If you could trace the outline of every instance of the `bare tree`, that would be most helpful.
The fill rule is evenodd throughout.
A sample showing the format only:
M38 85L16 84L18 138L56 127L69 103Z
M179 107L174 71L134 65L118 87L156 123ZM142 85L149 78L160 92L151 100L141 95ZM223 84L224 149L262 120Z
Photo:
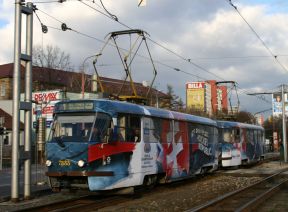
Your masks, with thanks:
M73 70L70 59L70 55L61 50L60 48L56 46L48 45L44 48L43 49L41 45L37 45L33 47L33 65L36 66L49 68L62 70L71 71Z
M162 99L160 106L162 108L174 110L179 110L179 98L174 92L173 86L168 84L167 85L167 90L166 97ZM183 103L182 101L181 105Z

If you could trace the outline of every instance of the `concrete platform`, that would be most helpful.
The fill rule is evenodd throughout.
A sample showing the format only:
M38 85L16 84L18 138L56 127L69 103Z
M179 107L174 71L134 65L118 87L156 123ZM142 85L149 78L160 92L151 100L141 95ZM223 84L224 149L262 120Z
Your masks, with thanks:
M216 175L217 174L234 176L238 176L241 175L247 177L252 176L256 176L263 177L271 175L280 171L284 171L283 174L288 175L288 164L278 160L274 160L272 161L268 161L258 164L251 165L247 166L242 166L239 168L228 168L217 171Z

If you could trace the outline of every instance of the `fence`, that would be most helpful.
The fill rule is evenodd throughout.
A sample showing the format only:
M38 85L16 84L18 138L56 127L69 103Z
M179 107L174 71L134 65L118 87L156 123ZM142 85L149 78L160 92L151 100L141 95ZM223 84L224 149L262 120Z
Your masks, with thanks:
M40 185L47 183L47 179L45 175L46 169L45 165L43 161L45 161L45 158L40 158L36 156L39 156L39 152L38 148L33 145L31 148L31 173L32 171L31 178L31 183L36 185L37 184L42 184ZM3 143L1 140L1 135L0 137L0 176L5 175L10 175L11 173L11 164L12 146L10 145L3 145ZM21 160L19 162L20 178L23 177L24 166L24 162L25 161ZM24 151L24 146L19 146L19 152ZM23 183L20 179L20 184ZM10 181L6 182L10 184ZM0 183L1 185L1 181L0 179Z

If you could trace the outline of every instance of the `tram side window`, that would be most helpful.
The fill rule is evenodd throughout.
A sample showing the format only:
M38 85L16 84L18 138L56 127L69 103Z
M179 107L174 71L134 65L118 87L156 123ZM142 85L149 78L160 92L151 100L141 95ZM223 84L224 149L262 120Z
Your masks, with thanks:
M265 140L263 138L264 136L262 131L259 131L260 135L259 134L260 138L260 141L263 142Z
M118 126L119 140L124 140L130 142L140 142L141 138L141 117L139 116L127 114L122 114L118 116Z
M208 147L208 145L213 145L217 143L217 133L215 136L214 132L214 128L213 127L200 124L193 123L189 123L188 127L189 133L189 142L193 144L196 143L200 144L201 148L203 147L204 148ZM226 140L225 142L227 142ZM230 139L230 136L229 137Z
M234 142L239 143L240 141L240 130L241 129L237 128L235 129L234 130Z
M152 118L150 124L150 131L149 136L150 134L149 142L162 142L161 135L161 131L163 123L162 119L158 118Z
M163 138L162 142L166 143L164 142L171 143L173 140L173 122L170 120L163 120L162 123L162 131L159 132L163 135L161 137Z
M256 144L258 139L257 134L258 136L258 131L256 130L254 130L254 144Z
M232 143L233 142L232 137L232 133L231 128L224 128L222 131L222 135L223 137L222 138L224 142L228 143Z
M146 142L155 143L159 142L160 143L171 143L173 140L173 125L172 121L168 119L164 119L158 118L152 117L154 118L149 118L149 129L147 128L148 124L147 123L147 127L144 122L146 133L144 130L144 141ZM149 132L147 131L148 129L149 131Z
M184 141L188 140L187 136L187 132L186 134L185 131L187 127L187 125L183 122L174 121L174 139L175 143L182 142L186 142Z
M247 130L247 133L248 143L250 143L254 144L254 131L252 130Z
M159 118L154 118L150 119L150 120L149 139L148 141L152 143L155 142L162 142L161 134L163 122L163 120Z

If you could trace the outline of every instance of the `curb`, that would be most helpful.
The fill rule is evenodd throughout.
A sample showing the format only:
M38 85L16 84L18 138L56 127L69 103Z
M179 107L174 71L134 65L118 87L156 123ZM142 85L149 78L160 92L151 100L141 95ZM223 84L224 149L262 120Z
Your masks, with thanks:
M51 194L53 193L51 189L50 188L46 188L44 189L31 192L31 199L34 199L38 197L46 195ZM11 197L12 196L10 196L6 195L8 196L3 196L1 197L0 195L0 203L6 202L10 201ZM21 195L20 193L19 197L19 201L25 201L22 193Z

